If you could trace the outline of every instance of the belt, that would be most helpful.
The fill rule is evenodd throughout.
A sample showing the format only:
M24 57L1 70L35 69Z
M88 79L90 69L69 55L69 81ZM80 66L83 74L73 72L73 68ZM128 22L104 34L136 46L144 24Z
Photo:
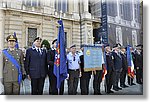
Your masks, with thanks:
M69 69L69 71L79 71L79 69Z

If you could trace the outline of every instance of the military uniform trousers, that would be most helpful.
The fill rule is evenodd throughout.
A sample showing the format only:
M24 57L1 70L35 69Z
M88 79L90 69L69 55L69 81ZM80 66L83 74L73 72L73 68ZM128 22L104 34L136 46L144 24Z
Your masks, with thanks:
M118 84L119 82L121 70L116 70L114 71L113 80L113 88L118 88Z
M45 77L41 77L39 78L31 78L32 94L33 95L42 95L43 93L44 84L45 80Z
M82 72L82 76L80 78L80 83L81 95L88 95L89 93L89 84L91 76L91 72Z
M57 80L56 76L52 73L54 72L50 72L50 69L48 74L49 78L49 94L52 95L59 95L57 94L62 95L64 94L64 81L61 82L60 89L58 93L57 84Z
M141 67L137 67L136 70L136 81L138 84L142 84L143 82L143 69Z
M120 75L120 86L123 85L125 85L126 78L127 72L127 70L125 69L123 69Z
M100 85L102 81L102 74L103 70L97 70L96 73L96 75L94 75L93 86L94 91L94 95L98 95L101 94L100 89Z
M105 89L106 87L105 91L109 93L111 90L113 83L113 79L114 71L112 70L107 70L106 79L106 85Z
M15 81L13 82L4 82L4 89L5 93L3 94L8 95L19 95L20 93L20 86L18 82L19 81Z
M18 82L18 72L16 68L14 67L11 68L10 66L9 69L3 71L4 83L4 92L5 90L4 94L9 95L19 95L20 93L20 86Z
M77 94L77 90L79 78L79 69L75 70L70 70L69 68L68 73L69 73L68 86L68 94L71 95L76 95Z

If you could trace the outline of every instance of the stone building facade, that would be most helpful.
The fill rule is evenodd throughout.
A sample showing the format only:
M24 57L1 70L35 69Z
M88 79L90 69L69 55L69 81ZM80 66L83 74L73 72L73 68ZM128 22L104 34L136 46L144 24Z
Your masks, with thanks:
M16 32L18 38L19 44L20 47L29 46L31 46L33 39L37 36L39 36L51 42L53 39L57 38L58 30L58 24L57 22L60 18L61 17L64 23L64 27L66 38L67 45L65 46L69 47L72 44L77 44L77 45L79 49L80 44L92 44L93 42L93 28L95 25L100 23L100 19L98 19L91 15L88 11L88 5L89 1L88 0L84 0L84 4L82 0L12 0L1 0L0 3L0 8L1 6L0 13L0 24L1 28L0 31L1 35L0 35L2 40L0 40L1 44L1 48L6 47L6 42L4 39L10 34L14 34L12 33Z
M58 29L58 24L57 22L61 17L64 23L64 29L66 37L66 46L68 47L73 44L77 44L77 49L79 49L81 44L92 44L94 43L93 30L98 25L100 24L100 18L92 16L89 12L89 0L0 0L0 52L3 48L7 48L6 37L10 34L14 34L14 31L15 32L18 38L19 46L20 48L27 47L25 46L30 47L32 44L34 38L38 36L49 41L51 43L56 37L57 39ZM1 66L0 66L2 69L2 64Z

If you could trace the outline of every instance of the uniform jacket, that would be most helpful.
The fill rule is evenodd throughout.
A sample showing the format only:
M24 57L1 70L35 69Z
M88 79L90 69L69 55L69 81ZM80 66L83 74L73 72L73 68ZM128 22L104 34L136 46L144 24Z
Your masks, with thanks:
M112 54L113 53L106 53L106 60L107 66L107 70L114 70L114 61L113 63L114 58Z
M114 67L115 71L120 71L122 67L122 59L121 55L119 56L116 52L112 52L112 54L114 58Z
M143 55L140 53L135 52L134 55L134 66L137 67L142 68L143 64L143 57L142 59Z
M55 54L55 50L53 49L54 50L49 50L47 53L47 62L49 66L48 69L49 74L51 74L52 76L54 67Z
M41 49L42 54L40 55L38 51L37 53L37 50L33 48L28 48L30 49L27 49L26 53L25 66L28 76L29 74L31 78L36 78L45 77L47 74L47 62L46 60L47 56L46 51L45 49Z
M127 58L126 54L121 54L122 58L122 66L123 70L127 70L128 66L127 62Z
M9 82L18 81L18 72L17 68L13 65L14 64L10 62L7 57L3 54L3 74L4 80L5 82ZM16 49L12 51L11 52L8 48L7 50L9 54L10 54L17 60L21 67L21 70L22 74L26 74L24 67L24 63L23 58L24 60L23 52L21 50L17 49Z

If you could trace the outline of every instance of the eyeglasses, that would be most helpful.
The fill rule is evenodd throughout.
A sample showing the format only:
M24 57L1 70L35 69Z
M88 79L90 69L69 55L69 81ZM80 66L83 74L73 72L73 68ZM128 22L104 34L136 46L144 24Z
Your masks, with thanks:
M75 61L75 57L74 55L73 61Z

